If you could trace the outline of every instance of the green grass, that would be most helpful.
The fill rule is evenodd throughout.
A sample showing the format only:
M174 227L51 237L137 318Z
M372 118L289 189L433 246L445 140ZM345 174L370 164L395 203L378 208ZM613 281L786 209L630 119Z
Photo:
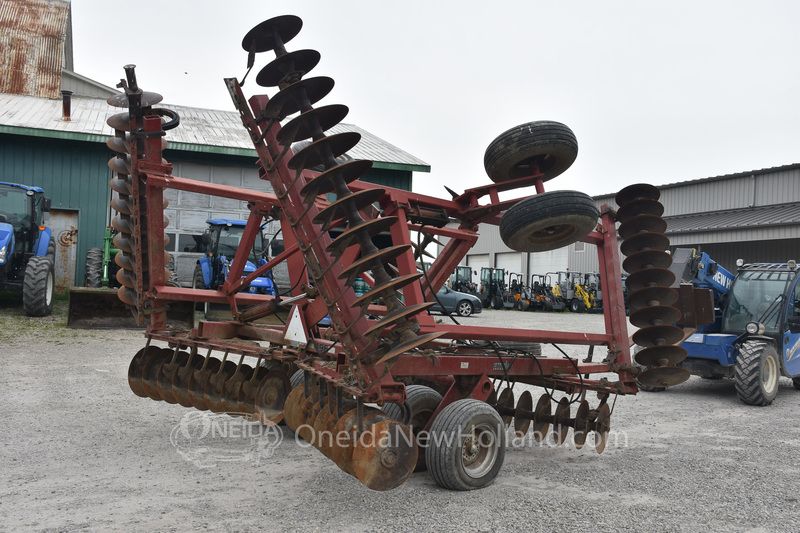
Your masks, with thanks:
M64 339L68 339L94 334L90 331L67 328L67 321L69 305L69 292L57 294L54 300L54 309L52 315L43 317L28 317L23 310L21 293L3 290L0 294L0 345L21 341L26 338L49 339L55 344L62 344Z

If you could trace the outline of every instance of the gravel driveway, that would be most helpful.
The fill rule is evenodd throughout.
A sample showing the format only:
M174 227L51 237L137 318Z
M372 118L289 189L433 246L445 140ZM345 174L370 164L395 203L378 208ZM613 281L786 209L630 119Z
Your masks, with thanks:
M145 341L139 331L77 331L65 328L66 302L59 302L55 317L30 320L11 304L0 305L0 396L3 430L0 434L0 530L71 531L263 530L268 531L590 531L800 531L800 427L797 421L800 395L784 377L774 404L761 408L739 403L731 381L694 379L669 391L618 398L612 418L612 438L601 456L589 445L582 449L524 442L508 448L502 472L491 486L472 492L451 492L438 487L427 473L418 473L393 492L371 492L313 448L297 443L287 429L264 431L222 415L212 421L216 437L193 442L209 426L190 409L136 397L127 386L127 363ZM595 332L602 328L601 316L488 310L461 323ZM583 355L583 349L568 348L569 355Z

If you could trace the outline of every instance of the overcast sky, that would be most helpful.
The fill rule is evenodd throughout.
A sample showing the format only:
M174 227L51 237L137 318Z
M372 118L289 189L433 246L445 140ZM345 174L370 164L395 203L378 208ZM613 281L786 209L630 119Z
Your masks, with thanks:
M431 174L415 173L415 191L448 198L444 185L458 191L489 183L483 167L484 150L497 135L516 125L537 120L558 120L576 133L580 150L574 166L544 186L547 190L574 189L594 195L614 192L631 183L647 182L658 185L800 162L800 69L797 64L800 50L800 2L771 0L668 1L534 0L480 2L468 0L385 1L369 0L220 1L203 0L72 0L74 64L77 73L113 87L124 74L123 65L135 63L141 88L163 94L166 103L233 111L222 78L244 76L247 57L240 44L247 31L263 20L286 13L301 16L305 27L286 49L316 48L323 57L311 75L328 75L336 81L335 89L320 104L345 103L351 110L345 122L356 124L432 165ZM255 69L245 84L245 95L274 91L256 86L255 73L275 56L270 52L257 55Z

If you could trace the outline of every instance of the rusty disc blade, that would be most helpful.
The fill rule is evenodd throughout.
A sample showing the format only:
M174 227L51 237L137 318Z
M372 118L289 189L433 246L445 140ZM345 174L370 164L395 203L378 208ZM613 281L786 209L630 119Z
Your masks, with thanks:
M378 270L372 266L378 267L390 262L409 250L412 247L408 244L398 245L380 249L373 253L362 257L350 265L341 272L338 277L341 279L346 279L350 282L359 274L368 270Z
M392 419L384 414L382 410L378 409L374 409L370 407L364 409L364 416L361 425L362 432L356 434L356 438L352 441L352 445L344 449L344 454L342 459L343 465L342 469L350 475L355 476L353 460L353 453L362 435L366 434L373 424L378 422Z
M107 124L116 130L125 131L130 131L131 127L130 123L131 119L129 112L125 112L113 115L107 119Z
M132 210L128 199L124 199L119 196L113 196L111 203L111 207L117 211L121 214L129 216L133 215L132 214Z
M247 413L256 414L255 405L255 396L260 382L269 374L270 370L267 366L257 366L254 370L249 379L243 382L239 391L239 395L237 399L238 404L237 411L241 413Z
M632 217L621 224L618 230L619 236L623 239L627 239L639 233L650 232L664 234L667 228L667 224L665 220L658 216L643 214Z
M126 140L121 137L112 137L107 140L106 144L108 148L117 153L122 154L130 154L130 145Z
M138 351L132 359L129 365L128 374L128 380L130 388L137 396L144 397L148 397L142 385L142 376L145 365L148 359L160 353L160 348L155 346L149 346Z
M644 307L630 313L630 323L636 327L643 328L650 326L665 325L675 324L679 321L682 315L680 311L676 307L660 306L652 306Z
M196 353L188 358L187 362L183 365L175 372L172 383L172 393L179 404L185 407L194 407L189 394L189 384L192 373L202 367L205 361L204 357Z
M289 146L293 143L312 137L315 134L321 133L331 128L341 122L347 115L349 111L347 106L340 104L330 104L332 105L321 106L302 113L298 116L288 122L280 129L276 135L276 139L278 143L284 146Z
M285 372L278 370L269 373L263 378L259 384L255 394L254 407L256 415L263 425L268 425L277 424L283 420L284 414L284 409L290 390L290 384L289 379Z
M637 252L653 250L664 251L668 249L669 245L669 238L660 233L647 232L649 233L639 233L623 241L620 250L622 254L629 256Z
M310 444L314 445L316 441L316 435L314 432L314 425L317 418L322 411L324 403L321 400L314 403L308 411L308 414L303 423L298 429L297 435Z
M121 285L132 289L136 289L135 278L135 274L134 272L122 269L118 269L116 276L115 275L116 279Z
M287 426L291 431L295 432L300 423L294 414L305 400L306 396L304 391L305 387L301 384L291 390L287 396L284 406L284 420Z
M300 31L302 27L302 21L299 17L292 15L283 15L274 17L260 23L251 29L244 37L242 43L242 47L245 51L259 53L275 49L275 38L278 37L280 44L285 44L295 37Z
M654 250L645 250L632 254L623 261L623 270L629 273L633 273L643 269L654 268L669 268L672 262L671 256L664 251Z
M679 327L670 325L660 325L656 326L651 326L640 329L633 334L632 338L635 344L645 347L668 345L673 345L681 340L683 336L683 329Z
M115 229L121 233L126 233L129 235L133 234L133 228L131 225L130 217L127 215L117 215L111 220L111 224Z
M140 96L141 102L141 107L150 107L159 103L163 100L162 95L154 92L146 91L142 91ZM122 108L129 108L130 106L128 94L121 93L112 96L107 99L107 103L112 106Z
M630 294L627 299L628 307L632 313L649 306L673 306L679 299L678 291L670 287L661 287L655 286L640 289Z
M370 188L340 197L334 202L322 210L314 217L313 222L318 224L329 223L335 220L341 219L349 216L351 210L360 211L368 206L381 199L385 193L385 189L375 188Z
M373 162L369 160L352 160L337 165L331 168L326 170L310 181L301 189L300 193L309 204L318 196L324 194L337 192L337 187L341 184L347 184L360 178L368 172L372 168Z
M651 184L634 184L626 187L619 191L615 197L616 205L623 206L635 200L645 199L657 201L660 197L660 190Z
M356 307L360 306L364 308L368 307L372 301L388 296L392 294L396 294L398 290L405 286L410 284L422 277L423 273L415 273L391 279L384 283L376 286L356 299L352 307Z
M119 267L124 269L133 271L135 268L135 263L133 258L131 254L117 253L115 256L115 262Z
M161 365L165 362L171 360L173 353L172 349L164 348L160 348L158 352L153 354L145 360L142 370L142 387L146 395L152 399L157 400L161 400L158 390L157 380Z
M589 416L590 410L588 402L584 399L581 401L577 410L573 424L573 438L576 449L581 449L585 442L589 432L590 424Z
M109 182L110 188L121 195L130 196L132 193L131 187L129 179L124 178L119 175L115 175Z
M379 321L364 332L363 336L368 339L379 336L385 329L402 322L411 317L433 306L435 302L424 302L422 303L407 307L403 306L394 312L381 318Z
M117 290L117 294L120 300L124 303L131 306L135 307L137 303L137 294L135 290L123 286Z
M509 387L507 387L500 392L495 408L501 416L502 419L506 428L509 427L513 419L513 414L502 414L504 413L508 413L508 410L513 410L515 401L513 390Z
M173 393L172 384L176 373L180 367L188 362L189 356L188 352L183 351L179 351L175 357L171 357L170 360L163 363L158 374L156 382L159 394L164 401L174 404L179 402Z
M604 404L599 408L596 421L595 422L595 446L598 453L602 453L604 450L607 443L608 436L610 429L610 409L608 404Z
M621 206L617 212L617 221L623 223L636 216L644 214L655 216L662 216L664 211L663 205L657 201L649 199L638 199Z
M666 345L664 346L655 346L646 348L636 353L634 357L635 361L641 365L646 367L655 366L675 366L687 358L687 350L680 346Z
M625 281L629 294L633 293L644 288L653 287L670 287L675 280L675 274L669 270L658 268L649 268L631 274Z
M219 369L221 362L218 358L209 357L205 364L205 368L193 371L190 375L187 388L188 392L188 396L193 407L199 410L208 410L205 402L204 391L206 384L211 375Z
M127 175L131 174L131 164L127 157L116 156L108 160L108 167L113 171L119 174L123 175Z
M340 418L338 413L341 411L343 415L356 408L356 404L354 400L344 400L341 410L334 407L334 411L325 423L321 433L318 436L319 443L318 448L325 456L331 458L333 448L336 444L337 434L335 430L337 424Z
M532 411L533 407L532 396L529 391L524 391L516 405L514 417L514 427L515 433L518 438L524 437L530 426L532 421L529 415Z
M353 450L352 465L356 478L370 489L381 491L390 490L399 486L409 478L417 464L418 448L411 428L391 419L376 422L367 430L361 434Z
M113 237L113 242L115 246L124 252L129 253L133 253L134 249L133 240L131 234L118 233Z
M348 228L331 242L327 249L335 258L339 258L349 246L357 244L358 238L365 231L370 238L390 229L399 219L395 216L387 216L371 219L357 225Z
M536 408L534 412L533 432L534 438L537 442L542 442L547 433L552 419L551 402L550 396L547 394L543 394L537 402Z
M204 390L204 396L206 408L210 411L220 413L225 412L225 408L223 402L223 393L225 381L235 373L237 365L230 360L226 360L217 372L211 374L206 382Z
M243 383L251 378L254 370L251 366L245 364L241 364L230 378L226 380L223 387L222 402L224 408L227 413L239 413L238 400Z
M361 134L354 132L344 132L323 137L312 142L296 152L287 164L290 169L295 170L312 168L324 164L326 161L335 160L346 153L357 145L361 138Z
M691 374L688 370L678 367L656 367L644 371L637 376L637 381L642 384L648 387L667 387L677 385L688 380Z
M263 87L272 87L277 86L286 80L290 76L300 78L313 69L319 62L321 57L319 51L308 49L303 49L287 53L279 57L265 65L256 77L256 83Z
M335 425L333 433L335 438L331 445L329 457L343 470L346 471L345 457L348 453L348 449L354 446L357 436L357 430L358 426L357 421L357 409L353 408L342 415Z
M435 339L447 334L447 332L441 331L422 335L418 335L405 342L392 346L390 350L382 355L378 362L379 364L388 361L397 356L403 353L409 352L413 349L420 347Z
M331 77L319 76L300 80L283 88L270 99L261 116L265 118L280 121L286 117L301 111L301 105L312 105L320 100L330 93L334 85L334 81Z
M556 408L553 420L553 437L555 445L560 445L564 444L569 430L570 412L570 404L568 398L564 397L559 402Z

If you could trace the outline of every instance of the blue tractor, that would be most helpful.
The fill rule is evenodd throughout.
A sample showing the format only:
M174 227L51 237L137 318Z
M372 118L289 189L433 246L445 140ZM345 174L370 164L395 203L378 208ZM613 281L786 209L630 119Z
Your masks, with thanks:
M710 379L732 378L739 398L745 403L762 406L770 404L777 395L780 375L792 378L795 389L800 389L800 288L797 262L740 264L736 277L703 254L690 249L677 249L672 263L680 270L684 265L683 275L678 276L700 288L707 288L713 291L716 310L714 323L700 328L680 345L687 350L688 357L678 365L695 375Z
M46 316L52 314L55 286L55 243L51 230L44 225L44 213L50 210L50 199L44 196L44 189L12 183L0 182L0 290L22 291L23 307L26 314L30 316Z
M208 225L196 249L204 254L196 263L193 278L192 287L199 289L216 289L225 282L233 259L239 247L244 231L246 222L241 220L221 219L209 219L205 221ZM243 272L244 277L255 271L257 267L266 264L269 246L262 233L258 235ZM271 295L275 295L275 284L269 272L267 276L257 278L244 290L248 292Z

